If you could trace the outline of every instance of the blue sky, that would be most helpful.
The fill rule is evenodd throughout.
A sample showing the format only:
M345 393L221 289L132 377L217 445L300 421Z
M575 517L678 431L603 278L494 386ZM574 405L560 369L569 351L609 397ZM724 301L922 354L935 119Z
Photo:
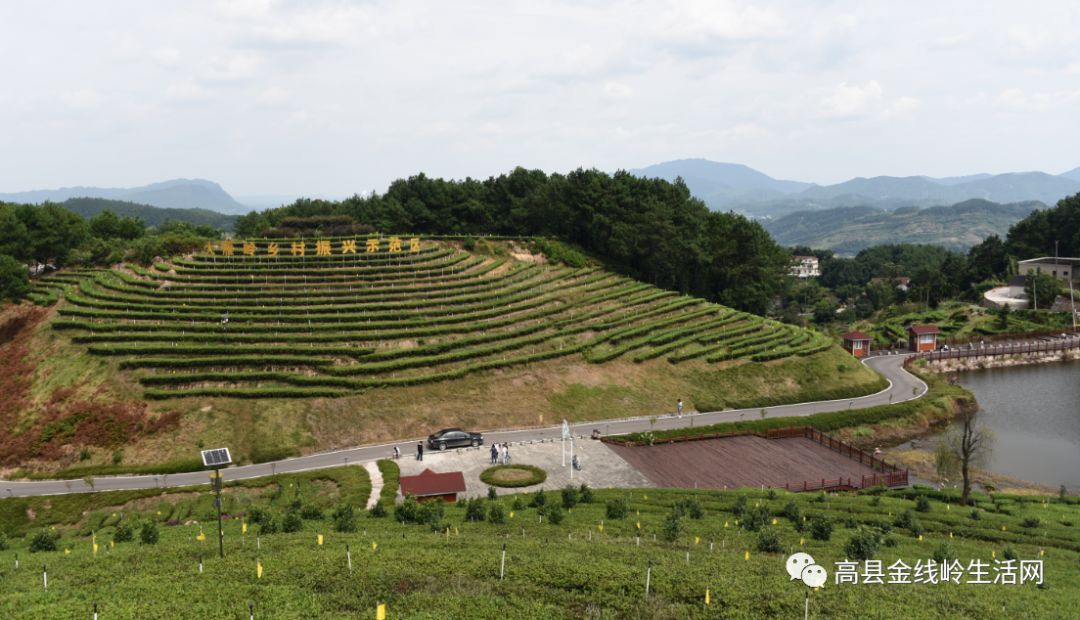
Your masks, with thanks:
M0 3L0 192L78 185L131 186L180 176L214 179L235 195L346 195L384 189L391 180L419 172L448 177L486 177L520 165L561 172L581 166L613 171L689 156L744 163L776 177L830 184L856 176L928 174L938 176L1039 169L1055 174L1080 165L1080 2L798 2L382 2L245 0L237 2L42 2Z

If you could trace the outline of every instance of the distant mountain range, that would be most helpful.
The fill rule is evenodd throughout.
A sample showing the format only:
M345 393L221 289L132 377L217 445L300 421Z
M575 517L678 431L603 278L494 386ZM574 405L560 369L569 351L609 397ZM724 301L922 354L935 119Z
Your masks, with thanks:
M972 199L954 205L925 208L903 207L890 211L874 207L841 207L792 213L776 219L761 222L780 245L791 246L801 245L819 249L831 249L840 254L854 254L867 247L892 243L932 244L960 250L965 250L993 234L1004 237L1010 227L1036 209L1045 208L1045 204L1033 201L1007 204L1000 204L979 199Z
M50 190L37 190L13 193L0 194L0 201L6 202L35 204L47 201L62 202L74 198L98 198L136 203L162 208L179 209L199 208L230 214L247 214L251 209L235 200L217 183L200 179L176 179L133 188L70 187Z
M994 175L986 174L939 178L922 176L857 178L834 185L821 185L776 179L740 164L721 163L700 159L670 161L629 172L638 176L668 179L683 178L691 192L714 210L732 210L760 218L775 218L801 211L849 207L868 207L890 210L906 207L929 207L954 204L975 199L1005 204L1034 201L1050 205L1067 196L1080 193L1080 168L1058 175L1036 172L1007 173Z

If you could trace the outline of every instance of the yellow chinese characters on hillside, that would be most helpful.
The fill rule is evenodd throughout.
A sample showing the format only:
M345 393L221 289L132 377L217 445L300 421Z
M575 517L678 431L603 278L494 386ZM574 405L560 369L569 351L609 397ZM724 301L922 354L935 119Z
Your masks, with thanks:
M282 245L286 246L291 256L302 257L307 256L308 242L301 240L284 243L269 241L264 244L250 240L241 241L223 240L219 242L208 241L204 247L204 254L214 256L219 255L229 257L235 256L238 251L244 256L249 257L263 256L276 257L281 255ZM329 239L314 240L315 256L331 256L334 252L334 241ZM358 239L342 239L338 242L341 255L358 254ZM403 253L403 240L399 237L388 237L386 251L390 253ZM366 239L365 253L374 254L383 250L380 238L375 237ZM421 243L418 237L408 238L408 253L417 254L421 252Z

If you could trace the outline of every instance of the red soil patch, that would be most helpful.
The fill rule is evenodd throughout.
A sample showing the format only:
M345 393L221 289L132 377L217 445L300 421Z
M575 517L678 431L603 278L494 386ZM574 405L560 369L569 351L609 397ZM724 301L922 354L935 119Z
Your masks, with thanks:
M821 479L850 478L860 480L861 476L876 473L872 469L806 438L766 439L752 434L732 437L646 446L607 445L659 487L699 488L782 487L786 484L802 486L803 481L820 483Z
M117 447L130 442L138 436L177 428L180 415L176 412L153 417L146 404L138 401L110 402L100 390L90 398L73 399L76 389L71 387L57 389L40 406L30 400L35 364L31 343L34 331L49 312L45 309L32 306L19 306L6 313L0 331L4 337L0 349L0 425L6 431L0 435L0 465L20 465L31 459L57 460L68 451L67 446ZM38 411L29 425L20 422L25 411Z

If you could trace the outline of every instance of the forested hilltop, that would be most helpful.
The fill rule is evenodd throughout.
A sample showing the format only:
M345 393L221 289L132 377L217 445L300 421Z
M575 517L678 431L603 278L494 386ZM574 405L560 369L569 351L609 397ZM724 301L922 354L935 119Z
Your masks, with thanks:
M351 197L340 201L298 199L294 204L241 216L236 222L237 237L257 237L288 224L289 217L347 216L357 223L385 233L410 232L420 234L545 236L573 244L620 272L661 287L687 293L759 314L764 312L771 297L780 292L790 257L760 225L736 214L711 212L701 201L692 197L684 182L638 178L621 171L612 175L596 170L579 169L565 175L518 168L510 173L486 179L443 180L430 178L422 174L393 182L385 193Z

